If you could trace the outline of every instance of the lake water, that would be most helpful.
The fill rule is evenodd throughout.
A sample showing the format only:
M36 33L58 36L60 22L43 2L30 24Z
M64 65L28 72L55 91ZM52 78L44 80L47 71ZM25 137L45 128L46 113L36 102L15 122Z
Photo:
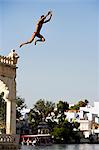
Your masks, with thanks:
M51 146L42 146L38 147L28 146L23 146L22 145L21 150L99 150L99 144L65 144L61 145L60 143L60 145L56 144L55 146L55 144Z

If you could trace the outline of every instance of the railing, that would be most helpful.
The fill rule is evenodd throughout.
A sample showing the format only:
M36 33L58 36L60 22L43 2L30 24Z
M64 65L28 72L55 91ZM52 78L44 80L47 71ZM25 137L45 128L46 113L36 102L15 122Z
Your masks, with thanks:
M0 144L11 144L18 145L19 141L19 136L17 135L11 135L1 134L0 137Z
M11 135L1 134L0 137L0 150L18 150L19 148L19 136L15 135Z

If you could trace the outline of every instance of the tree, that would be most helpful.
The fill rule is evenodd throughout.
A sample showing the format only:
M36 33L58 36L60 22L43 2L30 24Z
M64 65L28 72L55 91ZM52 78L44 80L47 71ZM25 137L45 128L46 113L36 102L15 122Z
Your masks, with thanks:
M85 101L85 102L87 106L89 102L86 98Z
M48 115L50 113L54 110L55 104L49 101L45 101L44 99L39 99L41 100L38 100L34 106L33 110L34 109L37 113L38 112L41 117L41 121L44 121Z
M71 123L66 120L64 122L60 122L60 124L59 124L55 127L53 129L52 133L51 133L54 138L55 141L58 142L62 143L66 143L70 142L70 140L72 136L73 132L73 128L72 123Z
M39 113L40 112L38 112L33 109L32 108L28 114L29 124L31 125L31 129L33 134L37 134L38 130L38 125L40 121L41 123L41 117Z
M75 140L78 144L80 139L79 131L77 130L78 131L74 131L74 129L78 129L79 126L79 122L78 124L77 122L71 123L66 120L62 121L64 122L61 122L54 127L51 133L51 134L54 138L55 142L60 143L69 143L73 140Z
M58 112L63 113L65 113L63 112L69 109L69 104L67 102L59 101L58 105L57 103L57 108Z
M3 100L4 93L3 91L0 95L0 129L1 127L4 131L5 130L5 126L6 118L6 103L4 99Z
M37 132L37 128L40 122L46 121L46 118L48 115L49 114L54 110L55 104L54 103L49 101L45 101L44 99L41 99L39 100L35 103L33 107L30 111L28 115L29 117L29 121L32 127L32 133L36 134ZM52 127L54 123L52 122L50 121L52 120L48 120L48 122L47 122L50 127Z
M79 107L84 107L89 103L88 100L82 101L81 99L78 103L73 106L70 107L71 110L79 110L81 108Z
M78 102L79 107L85 107L86 105L86 103L85 102L81 100L81 101Z
M75 105L70 107L70 110L79 110L79 105L75 104Z
M57 105L57 115L59 122L63 122L66 118L66 114L65 116L64 112L69 109L69 104L67 102L59 101ZM56 112L55 111L55 113L56 113Z
M77 122L73 122L72 124L73 128L78 129L80 125L81 124Z
M19 119L21 119L19 118L23 115L21 115L21 111L22 109L27 107L25 103L25 100L24 99L19 97L18 95L16 98L16 118Z

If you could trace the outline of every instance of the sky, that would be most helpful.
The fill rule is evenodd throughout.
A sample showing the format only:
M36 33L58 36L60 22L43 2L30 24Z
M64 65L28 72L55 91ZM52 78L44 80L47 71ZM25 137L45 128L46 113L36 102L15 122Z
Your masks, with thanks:
M36 0L0 0L0 55L7 56L11 49L15 49L20 57L17 66L18 66L16 79L17 85L17 96L24 98L28 108L31 108L39 99L43 99L57 103L60 100L66 101L69 103L76 103L80 100L87 99L92 105L94 101L99 101L99 37L99 0ZM43 43L38 43L35 47L34 42L30 44L26 45L21 48L18 46L23 42L25 42L31 38L31 36L35 30L35 26L40 16L44 14L45 15L51 9L53 14L51 21L43 25L41 33L45 38L47 40Z

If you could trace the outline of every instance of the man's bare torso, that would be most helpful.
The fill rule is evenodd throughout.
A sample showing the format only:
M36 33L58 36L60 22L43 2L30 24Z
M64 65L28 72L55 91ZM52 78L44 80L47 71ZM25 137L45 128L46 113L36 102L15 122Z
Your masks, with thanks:
M36 26L36 31L34 32L39 33L40 33L40 31L44 22L44 20L39 19L39 20Z

